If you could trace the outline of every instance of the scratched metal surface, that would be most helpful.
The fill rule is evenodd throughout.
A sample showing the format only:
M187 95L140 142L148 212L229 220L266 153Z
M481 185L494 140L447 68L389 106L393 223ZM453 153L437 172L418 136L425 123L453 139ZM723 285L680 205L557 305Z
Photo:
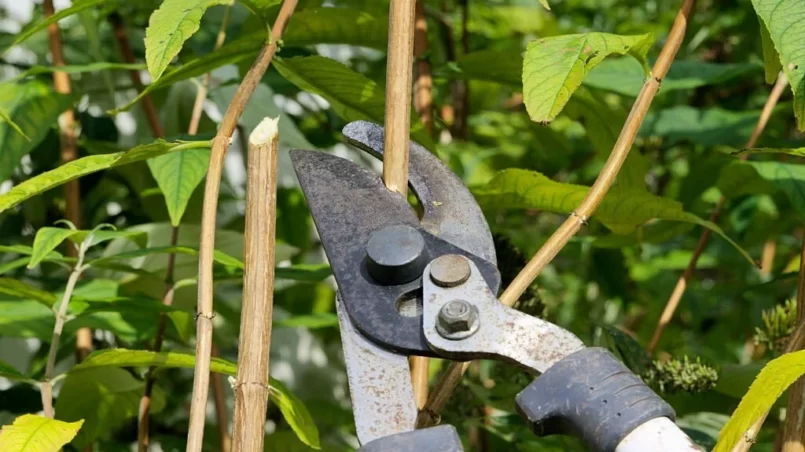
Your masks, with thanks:
M507 307L498 300L488 286L474 262L470 261L471 275L465 283L456 287L448 288L439 287L428 277L423 279L423 328L425 336L431 347L446 357L463 361L483 358L500 359L520 366L534 373L543 373L555 363L574 352L584 348L584 344L572 333L558 326ZM444 339L435 329L439 311L443 305L454 299L464 300L477 308L480 320L480 326L475 334L470 337L459 340ZM431 263L425 270L425 275L429 275Z
M376 345L365 338L354 328L348 315L345 311L341 297L337 295L336 303L355 422L358 439L361 444L365 444L373 440L395 434L414 430L417 413L407 357L390 352Z

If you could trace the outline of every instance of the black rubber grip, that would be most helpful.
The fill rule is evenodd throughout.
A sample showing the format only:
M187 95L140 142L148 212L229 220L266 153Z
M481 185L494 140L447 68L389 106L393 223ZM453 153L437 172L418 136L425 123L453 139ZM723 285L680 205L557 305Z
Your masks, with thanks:
M442 425L434 427L401 433L377 439L361 447L357 452L463 452L464 450L459 436L455 428L450 425Z
M555 434L567 434L582 438L594 451L611 452L634 429L652 419L661 417L676 418L673 408L658 396L614 356L603 348L586 348L567 357L550 368L516 397L516 404L521 415L526 418L534 433L540 436Z

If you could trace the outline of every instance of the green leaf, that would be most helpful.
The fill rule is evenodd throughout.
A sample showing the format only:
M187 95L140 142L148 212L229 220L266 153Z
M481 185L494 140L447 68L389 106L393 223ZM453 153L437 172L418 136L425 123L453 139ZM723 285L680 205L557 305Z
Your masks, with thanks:
M163 193L173 227L179 225L190 198L194 191L206 175L210 154L210 149L196 149L178 153L173 153L160 156L147 161L151 173Z
M800 157L805 157L805 148L750 148L736 152L739 153L743 153L745 152L755 154L785 154Z
M84 421L80 420L70 423L60 421L33 414L25 414L15 419L13 424L3 426L0 432L0 449L6 452L57 452L74 438L81 428Z
M492 180L482 187L477 187L473 192L481 205L490 208L513 208L545 210L560 213L571 213L577 208L588 193L589 188L584 186L557 182L537 172L517 169L510 169L498 173ZM724 233L717 225L684 211L681 203L670 199L656 196L641 190L613 187L609 191L593 216L617 234L626 234L650 220L655 219L693 223L706 227L721 236L736 248L750 263L755 264L750 256Z
M194 256L199 256L199 251L197 247L177 246L167 246L161 247L145 248L102 257L88 262L88 265L92 266L120 260L125 260L158 254L168 254L173 253ZM240 269L244 268L243 262L236 258L228 255L220 250L214 250L213 260L218 263L223 265Z
M638 59L644 66L648 74L646 55L653 42L652 34L628 36L600 33L586 33L544 38L529 43L524 60L523 73L523 86L524 102L531 119L536 122L545 122L552 121L562 109L575 90L579 87L589 71L608 56L613 54L624 55L628 54Z
M144 233L136 231L124 231L104 230L96 229L91 231L52 227L39 228L35 237L30 262L27 268L32 268L37 265L57 247L65 240L70 239L74 244L79 245L92 233L92 246L96 245L103 242L117 238L124 238L129 239L143 246L143 241L146 237Z
M28 380L28 378L11 365L1 360L0 361L0 377L7 378L11 380L20 381L24 381Z
M25 267L29 263L30 259L26 257L21 257L23 258L18 258L11 261L6 262L0 265L0 275L6 274L19 268Z
M805 350L792 353L788 353L769 362L760 372L721 432L714 452L728 451L741 441L745 441L744 435L750 427L763 415L767 412L786 389L805 373ZM753 437L758 432L752 432Z
M515 51L483 50L464 54L456 59L454 71L446 70L440 71L457 78L489 81L522 88L523 62L522 52ZM494 60L495 64L490 65L490 61Z
M0 195L0 213L16 205L25 200L64 183L95 172L110 168L140 161L170 153L190 149L209 148L209 141L179 142L169 142L162 140L158 140L153 143L135 147L128 151L84 157L65 164L53 170L38 175L14 187L7 193Z
M159 8L151 15L145 36L146 64L154 82L160 78L173 59L180 51L185 41L198 31L201 19L206 10L212 6L232 4L232 0L163 0Z
M154 352L138 350L111 349L93 353L82 362L74 367L70 374L83 370L107 367L146 367L175 368L195 368L195 356L191 354L172 352ZM270 396L278 406L286 420L302 441L309 446L318 449L320 448L318 431L305 405L281 383L273 378L268 378L271 389ZM220 358L213 358L210 367L211 371L236 377L237 371L237 364Z
M81 449L123 425L126 421L137 417L140 402L145 383L136 379L126 370L106 367L72 371L68 373L59 393L55 408L57 418L64 421L84 420L84 426L72 442L76 448ZM158 386L154 386L151 401L151 413L158 413L165 407L165 396Z
M293 18L289 23L282 39L285 46L301 46L323 44L342 44L372 48L383 51L387 50L388 40L388 16L375 16L362 10L347 8L333 8L329 7L304 9L294 13Z
M118 3L107 0L75 0L70 7L61 10L49 17L44 19L33 26L29 27L19 34L10 46L3 50L3 54L7 53L10 48L15 46L26 40L35 34L47 28L51 24L55 23L62 19L96 6L113 3Z
M245 60L252 61L263 47L265 40L265 33L250 34L224 45L217 50L188 62L171 71L166 72L161 78L148 85L133 99L123 106L117 108L110 113L115 114L129 109L145 96L153 91L164 88L180 81L203 75L227 64L235 64Z
M568 102L565 111L568 117L584 124L587 137L601 157L608 157L614 147L623 125L627 117L627 112L621 108L607 104L604 100L589 89L581 88ZM648 159L639 152L629 152L616 180L616 185L626 188L631 188L646 191L645 179L650 165Z
M7 278L0 278L0 293L1 293L22 299L35 300L49 307L53 306L58 300L58 298L49 292L42 290L17 279Z
M772 184L789 198L796 214L798 215L800 219L805 219L805 165L792 164L773 161L765 161L763 162L747 162L757 173L761 177Z
M39 144L46 136L52 124L56 123L59 116L71 104L71 98L57 93L46 84L38 80L24 83L12 84L3 84L0 90L0 110L6 113L0 126L0 181L6 180L13 172L22 157L27 154Z
M316 314L304 315L289 317L289 318L273 322L273 326L277 328L289 328L302 327L310 329L317 329L322 328L337 327L338 323L337 315L330 313L320 313Z
M278 279L285 279L298 281L319 282L332 275L332 270L328 264L300 264L286 267L277 267L275 271L275 277Z
M36 338L47 341L51 339L55 321L55 317L51 308L46 306L40 302L31 300L0 300L0 329L5 337Z
M275 58L272 63L280 74L301 89L321 96L328 102L335 113L345 121L366 120L383 123L385 115L385 94L383 88L367 77L330 58L317 56L283 59ZM412 109L411 137L426 147L432 147L432 140Z
M799 0L752 0L753 6L761 21L766 28L782 63L782 68L788 79L794 95L794 113L798 121L798 127L799 131L805 131L805 23L802 19L805 14L805 3ZM770 51L767 44L764 48L764 60L768 61ZM778 66L767 63L767 81L770 77L769 70Z
M705 86L716 85L759 71L760 66L756 64L722 64L697 61L675 60L670 67L660 87L660 94L680 90L689 90ZM640 63L630 58L619 58L604 61L592 70L584 81L585 86L614 92L636 98L646 79L646 75Z
M782 65L780 57L776 50L768 29L763 21L760 19L760 32L763 55L765 79L766 83L773 84L776 80L779 74L782 69Z
M667 146L682 142L688 142L708 146L724 145L738 147L743 146L750 135L760 115L760 110L734 111L717 108L700 109L683 105L679 105L648 114L640 129L640 137L657 136L667 139ZM776 108L773 115L780 112L783 108Z

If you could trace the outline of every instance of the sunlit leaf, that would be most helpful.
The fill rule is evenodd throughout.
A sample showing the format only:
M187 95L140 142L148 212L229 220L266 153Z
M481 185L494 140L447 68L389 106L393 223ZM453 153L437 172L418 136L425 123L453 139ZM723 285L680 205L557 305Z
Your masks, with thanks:
M35 237L30 262L27 268L32 268L39 264L42 260L64 241L69 239L76 245L81 244L88 236L92 235L92 245L96 245L103 242L117 238L124 238L132 240L136 243L143 245L145 236L142 232L134 231L96 230L79 230L67 228L47 227L39 229Z
M67 421L84 420L84 425L72 442L75 447L82 449L96 440L110 433L121 426L128 420L136 418L145 383L134 378L132 374L122 369L106 367L72 371L66 377L57 398L55 409L57 419ZM151 413L158 413L165 407L165 395L156 384L152 390Z
M805 14L805 3L799 0L752 0L753 5L762 23L766 28L776 51L780 58L782 68L788 79L794 95L794 113L798 121L799 131L805 131L805 23L802 19ZM768 62L772 57L768 45L764 45L764 57L767 69L766 75L767 81L772 78L770 72L780 67Z
M523 88L524 102L532 120L536 122L545 122L553 120L562 109L575 90L579 87L589 71L610 55L631 55L641 62L648 73L646 55L653 42L652 34L628 36L600 33L586 33L544 38L529 43L523 66Z
M71 98L57 93L46 84L39 81L31 81L23 83L13 83L3 84L0 90L0 111L5 112L0 123L0 181L6 180L18 165L21 158L37 146L46 136L51 126L56 123L58 116L71 104Z
M69 423L33 414L25 414L15 419L13 424L3 426L0 432L0 450L7 452L57 452L72 440L82 427L83 420Z
M156 81L160 78L173 59L180 51L185 41L198 31L201 19L207 9L213 6L231 4L233 0L163 0L159 8L151 15L145 37L146 60L152 79Z
M588 193L589 188L584 186L557 182L537 172L515 169L503 170L488 183L474 190L476 197L482 205L492 208L507 208L536 209L562 213L571 213L577 208ZM608 193L592 217L619 234L626 234L650 220L655 219L693 223L706 227L730 242L750 263L755 264L750 256L716 225L685 211L680 203L670 199L656 196L644 191L614 187Z
M164 196L171 222L175 226L179 225L190 198L196 188L205 177L210 156L210 149L195 149L177 153L171 153L154 158L147 161L150 170Z
M71 370L71 374L87 369L91 369L107 367L142 367L193 368L195 364L195 355L173 352L153 352L137 350L112 349L93 353L84 361ZM320 448L318 431L305 405L280 382L272 378L268 378L271 388L270 397L277 405L288 423L304 443L316 449ZM211 371L236 377L237 371L237 364L221 358L213 358L210 367Z
M767 412L786 389L805 373L805 350L786 354L769 362L760 372L721 432L714 452L723 452L730 451L738 443L746 440L745 435L750 427L763 415ZM749 435L753 438L758 432L750 432Z
M55 169L38 175L14 187L7 193L0 195L0 213L12 207L29 198L74 179L102 170L152 158L165 154L190 149L208 148L210 143L206 141L190 142L169 142L162 140L158 140L154 143L138 146L127 151L110 154L94 155L78 159L65 164Z

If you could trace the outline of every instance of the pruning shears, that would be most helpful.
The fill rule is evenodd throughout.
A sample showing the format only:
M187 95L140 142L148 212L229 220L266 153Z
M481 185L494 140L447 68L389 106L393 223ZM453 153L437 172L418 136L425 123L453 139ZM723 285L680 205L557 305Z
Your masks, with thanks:
M687 451L702 450L674 423L675 411L609 352L601 348L587 347L569 330L502 305L497 298L500 281L492 235L481 210L469 190L436 156L412 141L409 150L409 185L423 208L421 219L402 195L387 190L378 174L349 160L319 151L291 150L291 158L338 286L336 302L357 434L363 452L443 452L464 451L455 427L446 425L415 430L416 412L408 360L410 356L436 357L458 361L492 358L516 365L540 376L516 397L516 407L536 435L567 434L582 438L594 451ZM383 158L384 128L366 121L350 122L343 131L346 142L375 157Z

